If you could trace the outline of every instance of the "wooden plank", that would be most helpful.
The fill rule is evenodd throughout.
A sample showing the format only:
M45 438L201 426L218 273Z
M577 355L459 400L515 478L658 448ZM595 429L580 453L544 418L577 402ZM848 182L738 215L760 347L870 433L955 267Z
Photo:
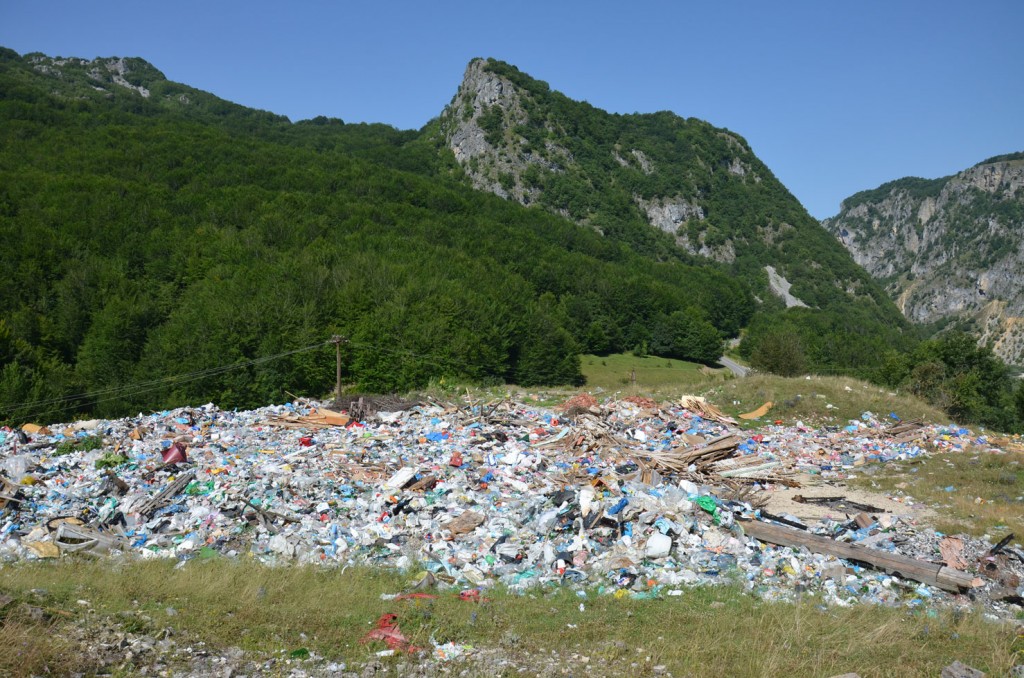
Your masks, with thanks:
M196 472L193 468L180 475L136 509L139 514L147 517L156 510L170 503L174 497L183 492L186 487L196 476Z
M887 552L870 549L858 545L839 542L817 535L759 521L740 521L745 533L763 542L784 546L805 547L813 552L861 562L895 575L932 585L953 592L971 588L977 585L977 579L971 575L940 564L923 561Z
M698 461L720 452L726 457L743 442L744 438L731 434L727 434L710 440L704 447L692 450L687 450L684 448L677 448L674 452L681 453L677 459L678 463L685 465Z
M744 477L748 474L754 474L781 466L782 462L775 461L773 462L768 462L758 465L744 467L723 471L719 471L718 474L723 477L736 477L740 478Z

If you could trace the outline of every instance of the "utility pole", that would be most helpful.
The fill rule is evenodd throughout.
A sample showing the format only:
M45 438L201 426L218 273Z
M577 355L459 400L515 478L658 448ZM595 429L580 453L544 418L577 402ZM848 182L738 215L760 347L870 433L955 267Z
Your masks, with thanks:
M347 342L347 339L339 335L334 335L330 341L335 344L336 348L336 397L335 408L340 408L341 400L341 355L340 348L342 341Z

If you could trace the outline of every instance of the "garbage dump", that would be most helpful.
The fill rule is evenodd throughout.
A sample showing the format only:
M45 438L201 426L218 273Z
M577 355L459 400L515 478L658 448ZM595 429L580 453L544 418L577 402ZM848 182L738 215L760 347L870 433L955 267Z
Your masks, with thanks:
M636 397L599 401L585 393L552 410L515 400L400 403L392 398L386 411L359 400L358 412L336 411L306 399L250 411L224 411L210 404L121 419L5 429L0 434L0 558L9 561L59 557L65 554L132 554L144 558L251 557L267 563L361 564L418 571L434 585L476 591L502 583L514 591L556 584L620 598L673 597L689 586L736 583L767 600L786 600L813 594L829 605L847 606L862 602L907 606L983 603L992 615L1010 616L1023 599L1024 554L1008 538L995 543L969 537L944 535L922 525L897 501L884 508L847 498L830 485L869 463L908 459L940 450L993 445L965 429L881 418L869 413L845 426L818 427L773 423L747 431L703 399L687 396L667 403ZM766 497L784 491L823 515L814 521L772 511Z

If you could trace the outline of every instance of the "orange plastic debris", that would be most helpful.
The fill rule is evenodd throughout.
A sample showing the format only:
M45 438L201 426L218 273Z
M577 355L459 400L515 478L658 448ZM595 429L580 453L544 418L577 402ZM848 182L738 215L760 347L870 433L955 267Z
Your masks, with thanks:
M747 413L738 415L740 419L750 420L759 418L767 414L773 406L773 402L769 401L755 410Z

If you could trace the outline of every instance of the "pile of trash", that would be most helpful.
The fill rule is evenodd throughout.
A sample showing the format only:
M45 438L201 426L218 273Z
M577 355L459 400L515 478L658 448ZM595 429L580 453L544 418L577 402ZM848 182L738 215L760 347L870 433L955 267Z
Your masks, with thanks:
M699 397L659 403L638 396L599 403L587 394L554 411L516 401L393 404L388 412L359 401L358 412L333 410L306 400L249 411L223 411L212 405L118 419L0 430L0 560L53 558L70 553L117 553L181 559L250 556L268 563L364 564L421 571L423 583L472 590L503 584L515 591L549 583L617 597L650 598L678 595L685 586L736 582L768 600L815 595L831 606L869 602L911 606L984 602L991 612L1007 617L1023 603L1024 554L1006 539L997 544L966 537L948 537L918 526L909 518L802 485L809 476L820 482L844 478L867 463L907 459L937 450L993 445L965 429L878 418L870 413L844 427L785 426L778 422L747 431ZM765 497L782 488L800 488L803 501L828 507L829 516L813 524L767 511Z

